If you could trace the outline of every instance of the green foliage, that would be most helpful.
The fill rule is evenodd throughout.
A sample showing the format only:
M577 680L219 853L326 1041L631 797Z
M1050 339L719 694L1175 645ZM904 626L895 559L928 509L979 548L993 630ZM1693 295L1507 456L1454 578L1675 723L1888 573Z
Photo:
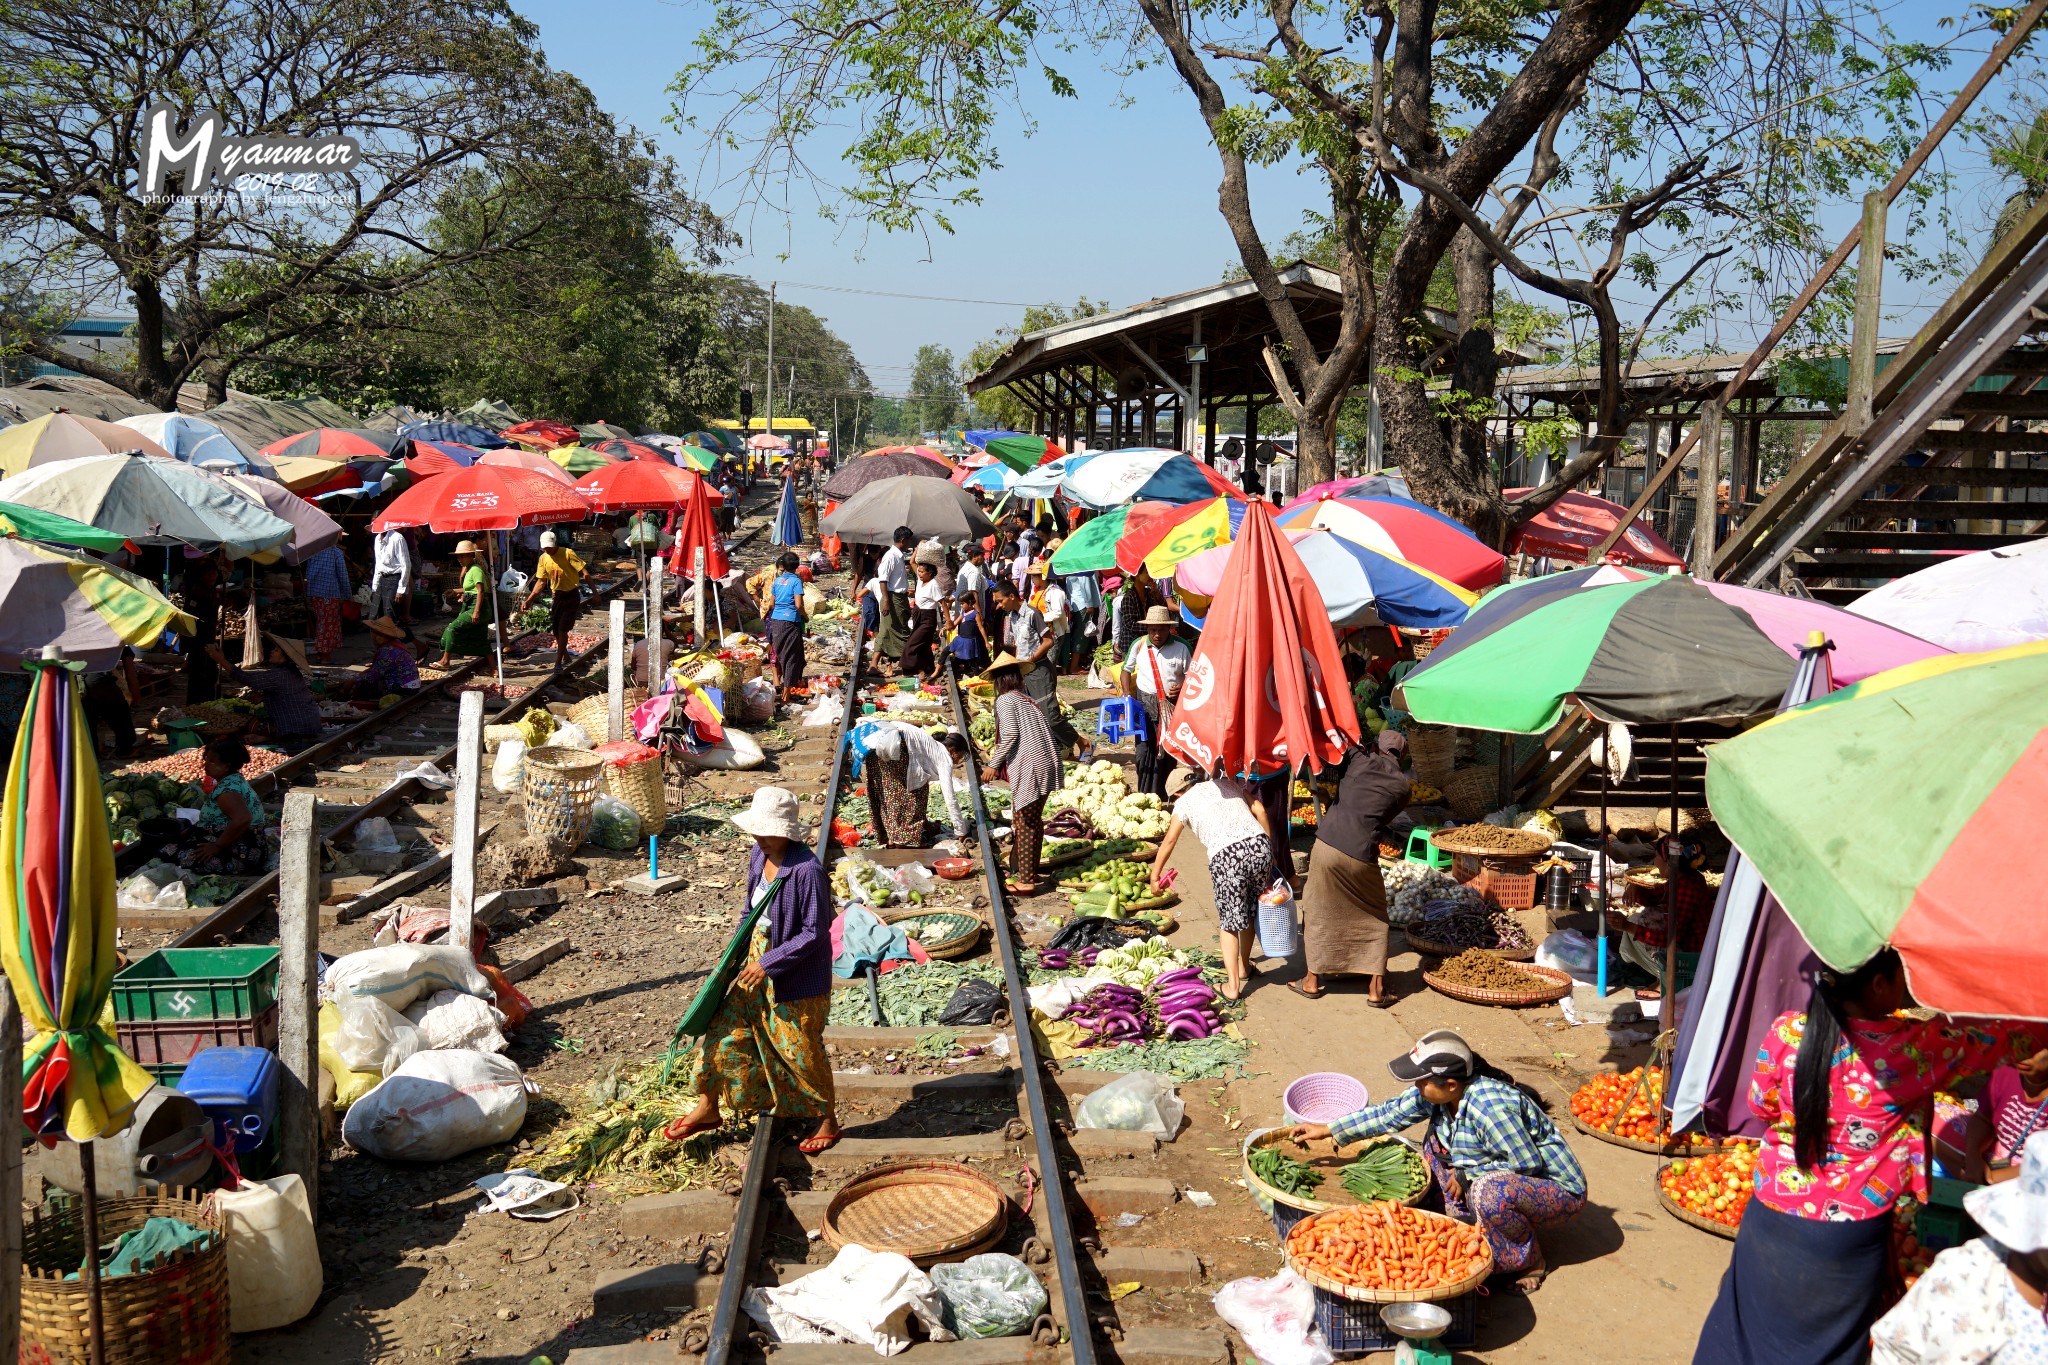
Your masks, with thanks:
M1092 300L1083 295L1071 306L1043 305L1025 308L1018 327L1006 327L977 343L963 358L960 366L962 382L987 371L1020 336L1109 310L1106 301ZM1021 398L1005 387L977 393L973 398L974 425L1028 431L1034 416ZM1098 375L1097 384L1106 388L1106 382Z
M913 359L907 407L909 419L917 433L939 432L952 425L962 406L959 380L955 373L952 353L947 347L928 342L918 348Z

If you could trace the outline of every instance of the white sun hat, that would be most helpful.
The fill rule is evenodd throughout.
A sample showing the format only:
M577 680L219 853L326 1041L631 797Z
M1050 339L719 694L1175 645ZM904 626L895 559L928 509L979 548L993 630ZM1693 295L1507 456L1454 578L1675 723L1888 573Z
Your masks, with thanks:
M1964 1208L1989 1237L2014 1252L2033 1253L2048 1247L2048 1132L2038 1132L2026 1139L2018 1178L1976 1190L1964 1195Z
M732 817L732 823L746 834L764 837L777 837L801 842L806 834L800 819L797 798L787 789L772 786L756 789L751 808Z

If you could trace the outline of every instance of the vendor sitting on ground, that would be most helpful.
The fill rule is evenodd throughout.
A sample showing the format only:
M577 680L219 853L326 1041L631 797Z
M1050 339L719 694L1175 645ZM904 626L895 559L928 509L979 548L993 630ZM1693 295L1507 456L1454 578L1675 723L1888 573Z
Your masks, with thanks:
M1702 871L1705 860L1704 845L1695 833L1681 836L1680 866L1674 871L1666 851L1666 841L1658 841L1655 864L1670 886L1640 887L1631 884L1628 896L1631 903L1640 907L1639 918L1624 922L1625 935L1617 947L1621 957L1662 981L1666 949L1667 895L1674 897L1679 952L1694 954L1701 953L1717 899L1717 890L1705 882Z
M262 693L265 722L276 748L295 755L319 740L322 724L318 705L305 676L309 664L299 643L274 634L265 633L265 666L249 671L230 665L218 645L206 646L221 670L235 682Z
M263 830L265 815L264 805L241 773L251 758L248 749L238 738L224 737L210 741L203 750L203 776L198 785L204 796L194 829L165 849L162 856L199 875L252 876L264 871L269 853Z
M1424 1035L1410 1054L1392 1060L1388 1070L1412 1089L1327 1124L1298 1124L1290 1132L1296 1143L1327 1138L1340 1146L1427 1121L1422 1152L1447 1215L1480 1227L1500 1273L1514 1276L1515 1287L1526 1294L1539 1288L1548 1270L1536 1230L1561 1225L1585 1207L1586 1183L1582 1168L1548 1115L1512 1079L1477 1056L1457 1032L1443 1028Z
M388 695L409 696L421 686L417 668L417 646L412 629L387 616L374 619L366 623L377 644L371 661L349 687L349 695L356 700L375 701Z

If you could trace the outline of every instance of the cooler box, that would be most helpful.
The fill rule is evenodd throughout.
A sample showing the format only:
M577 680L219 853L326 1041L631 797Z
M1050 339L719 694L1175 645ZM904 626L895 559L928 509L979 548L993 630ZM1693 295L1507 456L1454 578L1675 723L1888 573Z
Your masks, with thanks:
M235 1127L234 1149L238 1154L252 1151L264 1142L275 1125L281 1067L275 1054L262 1047L212 1047L193 1055L176 1087L215 1120L215 1144L226 1147L229 1127Z

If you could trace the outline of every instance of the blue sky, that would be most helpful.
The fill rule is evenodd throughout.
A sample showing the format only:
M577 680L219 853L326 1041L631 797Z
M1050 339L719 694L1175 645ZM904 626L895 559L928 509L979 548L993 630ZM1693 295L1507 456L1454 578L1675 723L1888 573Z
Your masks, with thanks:
M1000 139L1006 165L981 186L986 205L956 212L956 233L925 238L842 228L812 211L734 219L748 242L727 267L782 284L780 297L816 310L855 347L881 393L901 393L917 346L934 340L961 354L979 339L1019 319L1016 303L1096 298L1119 306L1215 281L1236 254L1216 208L1217 163L1186 90L1169 74L1155 71L1121 88L1100 75L1073 100L1037 100L1035 137L1012 125ZM701 141L667 126L668 87L708 6L655 0L514 0L538 26L549 62L582 78L614 115L655 136L689 176L700 171ZM1263 233L1272 242L1294 229L1319 196L1316 179L1281 170L1262 173L1253 187ZM1897 282L1887 290L1888 332L1910 332L1917 321L1913 288ZM1912 36L1942 42L1930 6L1909 1L1891 15ZM971 304L831 292L802 286L821 285L998 302ZM1980 62L1985 43L1977 37L1941 83L1951 89ZM705 184L712 207L730 214L734 198ZM1853 220L1846 210L1830 223L1838 233Z

